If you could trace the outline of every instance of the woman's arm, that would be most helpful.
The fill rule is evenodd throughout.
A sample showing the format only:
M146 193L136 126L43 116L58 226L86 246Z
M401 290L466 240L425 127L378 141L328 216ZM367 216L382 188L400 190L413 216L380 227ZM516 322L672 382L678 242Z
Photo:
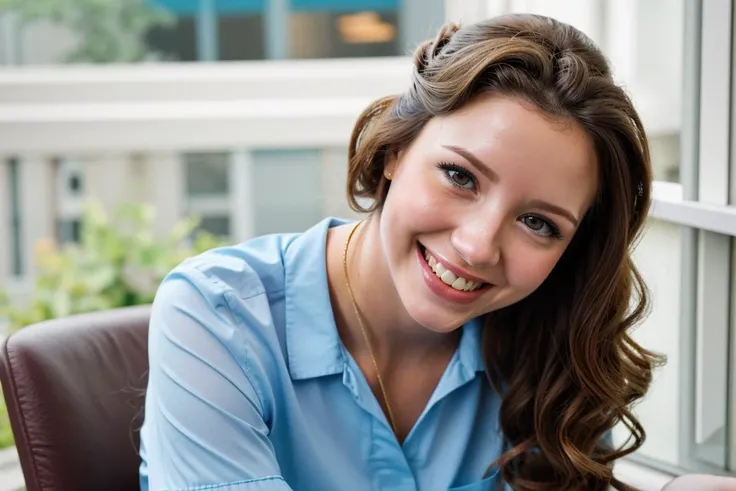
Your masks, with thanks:
M150 324L149 345L150 372L145 407L145 421L141 434L142 445L141 452L146 460L140 471L148 477L148 491L185 490L207 486L223 491L286 491L290 489L283 479L269 438L263 404L256 391L253 378L259 376L243 358L248 348L231 315L221 284L210 284L211 279L193 268L189 270L180 268L161 285L154 302Z

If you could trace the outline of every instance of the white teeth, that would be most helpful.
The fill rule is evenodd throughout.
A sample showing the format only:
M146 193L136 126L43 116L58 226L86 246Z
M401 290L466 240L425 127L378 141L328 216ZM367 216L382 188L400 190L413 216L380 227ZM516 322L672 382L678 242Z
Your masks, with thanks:
M453 282L451 286L456 289L461 291L465 289L466 284L466 280L464 278L460 277Z
M441 280L445 283L449 285L452 285L458 278L455 274L448 270L447 269L440 277Z
M482 283L469 280L459 277L449 270L433 257L429 252L425 250L425 258L428 264L435 274L446 284L457 290L464 291L471 291L480 287Z

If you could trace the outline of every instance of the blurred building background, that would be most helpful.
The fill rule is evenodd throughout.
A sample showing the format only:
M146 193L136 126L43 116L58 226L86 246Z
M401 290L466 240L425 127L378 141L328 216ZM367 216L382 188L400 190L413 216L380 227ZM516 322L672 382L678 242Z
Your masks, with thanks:
M0 0L0 287L19 303L33 291L36 243L51 240L64 244L79 241L83 204L94 198L110 209L120 202L146 202L156 209L155 230L169 230L181 216L201 216L200 228L232 242L271 232L301 231L327 215L352 216L344 196L348 139L356 116L372 99L403 91L408 83L413 49L447 21L469 22L507 12L535 12L555 17L582 29L601 46L640 111L651 140L657 195L647 233L636 250L636 259L652 291L653 311L636 336L646 347L668 354L669 364L658 372L652 392L636 410L650 438L631 461L641 469L666 472L697 471L719 473L736 471L736 323L733 237L736 233L736 168L731 153L732 60L733 6L727 0L113 0L107 2Z

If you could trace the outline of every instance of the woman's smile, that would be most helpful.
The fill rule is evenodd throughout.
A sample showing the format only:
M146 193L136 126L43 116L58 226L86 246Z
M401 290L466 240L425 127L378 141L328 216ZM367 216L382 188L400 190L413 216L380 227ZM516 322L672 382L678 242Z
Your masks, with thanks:
M425 283L434 294L450 302L463 303L472 303L494 286L461 270L457 265L438 259L427 249L417 242L417 257Z

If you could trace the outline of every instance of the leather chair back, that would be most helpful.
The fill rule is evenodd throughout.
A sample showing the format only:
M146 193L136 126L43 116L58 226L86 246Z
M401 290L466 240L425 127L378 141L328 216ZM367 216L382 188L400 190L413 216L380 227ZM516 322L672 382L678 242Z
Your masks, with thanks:
M144 395L148 373L147 341L150 306L141 306L78 315L44 322L24 328L12 334L3 342L0 364L0 379L25 480L27 491L131 491L139 489L138 430L142 423Z

